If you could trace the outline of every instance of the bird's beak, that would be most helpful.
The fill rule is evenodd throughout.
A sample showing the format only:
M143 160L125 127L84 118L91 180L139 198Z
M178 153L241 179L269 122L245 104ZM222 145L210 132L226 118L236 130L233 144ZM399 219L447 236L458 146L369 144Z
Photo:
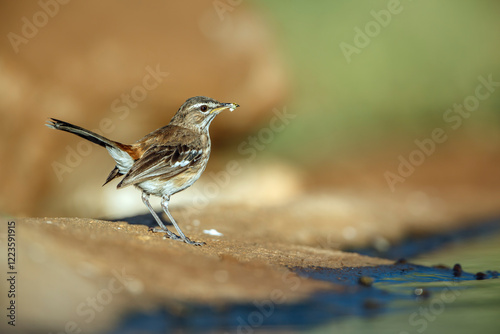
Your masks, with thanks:
M219 113L223 110L228 109L232 112L234 110L238 107L239 107L239 105L235 103L222 103L222 106L214 109L210 112L210 114L215 113Z

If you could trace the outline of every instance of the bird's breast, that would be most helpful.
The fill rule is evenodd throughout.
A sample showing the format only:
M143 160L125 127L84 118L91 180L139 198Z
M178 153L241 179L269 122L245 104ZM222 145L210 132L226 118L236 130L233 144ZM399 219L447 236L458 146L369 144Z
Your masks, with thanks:
M205 169L208 160L207 156L204 161L189 168L185 171L175 176L168 179L165 179L160 176L137 184L137 187L149 194L161 197L166 195L170 196L189 187L198 180Z

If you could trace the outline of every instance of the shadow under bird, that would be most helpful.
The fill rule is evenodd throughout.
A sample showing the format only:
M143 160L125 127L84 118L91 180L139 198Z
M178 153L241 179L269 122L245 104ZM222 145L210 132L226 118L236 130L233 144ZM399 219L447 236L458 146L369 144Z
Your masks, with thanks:
M189 99L181 106L168 125L154 131L132 144L128 145L113 141L93 132L72 124L52 118L45 124L50 128L70 132L106 148L111 156L115 160L116 165L107 178L104 185L116 178L124 176L117 186L118 189L133 185L142 191L142 199L159 226L152 231L165 233L170 238L199 246L205 243L191 241L182 231L168 210L170 196L191 186L201 175L205 169L210 155L211 147L211 142L209 134L209 127L214 118L222 111L228 109L232 111L240 105L233 103L222 103L208 97L198 96ZM168 230L151 206L149 199L150 195L161 197L161 203L163 210L177 231L178 235Z

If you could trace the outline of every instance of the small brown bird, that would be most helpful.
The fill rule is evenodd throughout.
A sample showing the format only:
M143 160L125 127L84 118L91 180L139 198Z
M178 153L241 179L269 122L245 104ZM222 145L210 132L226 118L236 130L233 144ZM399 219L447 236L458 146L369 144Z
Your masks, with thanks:
M156 232L164 232L171 239L183 241L190 244L199 246L205 244L200 242L194 242L185 236L168 210L170 196L189 187L198 179L205 169L208 161L211 149L211 143L209 133L209 127L214 118L222 111L226 109L232 111L240 105L233 103L221 103L211 98L200 96L189 99L181 106L169 124L152 132L133 144L129 145L110 140L100 135L72 124L52 118L46 125L50 128L70 132L106 148L111 156L115 160L116 165L107 178L104 185L116 178L125 175L117 186L118 190L132 184L142 191L142 199L160 227L152 230ZM179 234L177 235L168 230L151 206L149 202L150 195L161 197L161 204L164 211Z

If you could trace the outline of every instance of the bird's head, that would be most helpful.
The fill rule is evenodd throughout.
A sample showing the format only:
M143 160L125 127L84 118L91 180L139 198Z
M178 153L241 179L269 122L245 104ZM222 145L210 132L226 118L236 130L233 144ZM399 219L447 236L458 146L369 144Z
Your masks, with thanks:
M211 122L215 117L217 115L224 110L228 109L231 111L240 106L235 103L222 103L208 97L203 96L191 97L181 106L172 120L172 124L188 127L195 127L201 129L208 129Z

